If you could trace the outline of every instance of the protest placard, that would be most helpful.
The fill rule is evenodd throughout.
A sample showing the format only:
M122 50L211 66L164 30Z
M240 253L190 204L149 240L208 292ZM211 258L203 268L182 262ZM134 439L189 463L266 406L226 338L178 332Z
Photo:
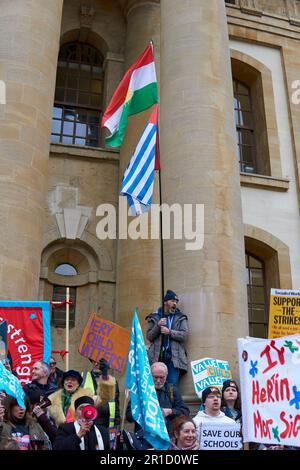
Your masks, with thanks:
M127 359L130 340L130 332L114 323L93 313L92 313L85 328L80 344L79 349L80 354L95 361L100 361L101 358L106 359L110 367L111 368L121 373Z
M268 337L272 339L273 338L287 336L300 333L300 290L291 290L271 289L270 301L269 318Z
M254 442L272 444L299 446L300 430L300 376L299 372L300 364L300 335L294 335L270 340L246 337L238 339L238 353L242 403L243 429L244 442Z
M199 428L199 432L200 450L241 450L243 446L240 424L232 422L234 423L232 425L222 424L213 424L205 423L201 424Z
M229 365L228 361L210 358L205 358L190 362L191 363L192 374L196 393L201 399L202 395L202 391L208 387L215 386L221 388L224 381L232 378L232 376Z

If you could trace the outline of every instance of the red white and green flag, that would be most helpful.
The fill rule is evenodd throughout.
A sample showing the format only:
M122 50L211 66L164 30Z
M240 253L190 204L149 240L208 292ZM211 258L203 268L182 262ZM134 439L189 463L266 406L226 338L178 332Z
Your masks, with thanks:
M101 126L110 130L111 134L106 140L106 144L111 147L119 147L123 141L129 116L139 113L147 109L159 101L158 94L158 90L153 51L153 46L151 42L143 53L133 65L129 69L118 86L106 110L102 119Z

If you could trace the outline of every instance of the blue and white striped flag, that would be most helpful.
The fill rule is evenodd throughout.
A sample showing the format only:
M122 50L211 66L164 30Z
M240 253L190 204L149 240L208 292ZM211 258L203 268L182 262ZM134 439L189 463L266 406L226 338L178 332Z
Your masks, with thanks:
M132 215L139 215L149 210L152 203L155 169L159 169L158 156L158 105L155 105L152 113L148 121L141 137L138 143L134 153L125 171L121 186L121 195L127 196L128 202Z
M167 450L170 446L170 441L161 408L159 404L149 363L143 336L136 309L133 317L130 344L126 374L126 387L131 393L131 409L134 420L142 427L145 439L157 450Z

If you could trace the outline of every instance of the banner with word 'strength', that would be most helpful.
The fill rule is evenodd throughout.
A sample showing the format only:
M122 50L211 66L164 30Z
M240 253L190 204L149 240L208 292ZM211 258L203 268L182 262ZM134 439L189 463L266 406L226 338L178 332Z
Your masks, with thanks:
M50 306L50 302L46 301L0 301L0 322L7 321L7 358L11 361L12 369L16 371L19 381L23 385L31 381L31 371L34 363L39 360L49 363L51 354Z

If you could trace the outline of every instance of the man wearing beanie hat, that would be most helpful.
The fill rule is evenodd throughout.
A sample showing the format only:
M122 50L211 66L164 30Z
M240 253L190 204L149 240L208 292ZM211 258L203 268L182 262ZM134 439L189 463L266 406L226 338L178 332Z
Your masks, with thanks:
M200 437L199 432L201 423L208 424L220 424L233 425L235 424L234 420L226 416L221 410L221 391L216 387L211 386L202 391L202 403L204 406L204 411L200 410L197 414L193 419L196 425L197 429L198 438Z
M235 422L240 423L242 422L242 418L240 402L239 395L239 389L237 383L233 380L227 380L223 383L222 394L222 410L225 414L227 416L235 420Z
M89 407L91 411L94 406L94 399L88 395L83 395L74 401L75 414L75 421L73 422L65 423L59 426L56 439L55 439L53 447L54 450L110 450L108 430L103 427L95 424L92 420L85 417L84 412L85 407Z
M148 323L147 334L147 338L150 342L148 353L150 364L157 362L164 362L168 368L168 372L167 383L177 386L181 374L186 373L188 369L186 348L184 344L188 335L188 317L178 309L177 306L179 299L175 292L168 289L164 297L163 308L159 307L155 313L152 313L146 317Z

